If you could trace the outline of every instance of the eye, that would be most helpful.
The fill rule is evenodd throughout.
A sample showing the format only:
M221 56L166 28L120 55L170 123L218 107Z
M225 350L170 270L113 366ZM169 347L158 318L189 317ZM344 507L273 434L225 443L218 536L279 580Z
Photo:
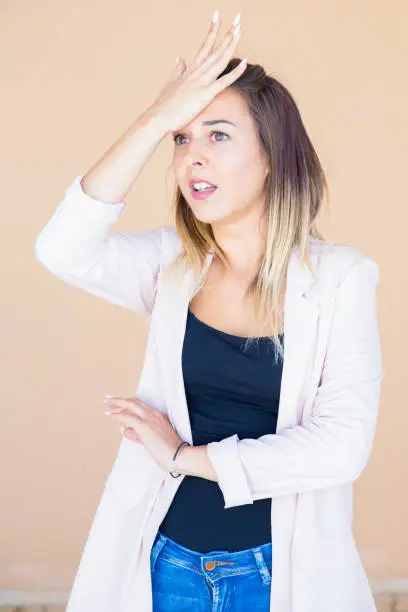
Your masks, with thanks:
M173 139L176 144L176 145L181 144L183 144L178 140L179 136L184 138L184 134L180 133L174 135ZM218 135L226 136L228 140L229 139L229 135L221 131L213 131L209 133L211 136L215 134L220 134ZM220 142L220 140L217 140L217 142ZM221 143L223 140L222 138Z
M229 138L228 134L225 133L221 131L213 131L212 130L211 135L215 134L219 134L227 137L228 138Z
M174 135L173 139L176 144L179 144L178 137L180 136L184 136L181 134L177 134L175 135Z

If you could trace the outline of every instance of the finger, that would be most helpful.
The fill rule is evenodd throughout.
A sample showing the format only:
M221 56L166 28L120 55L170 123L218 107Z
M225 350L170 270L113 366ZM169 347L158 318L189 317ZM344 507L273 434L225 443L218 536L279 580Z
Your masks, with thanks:
M201 68L207 80L216 78L218 75L224 68L226 64L226 59L230 59L238 44L241 34L241 30L236 30L230 32L226 38L215 52L204 63Z
M240 32L241 27L240 24L240 14L237 14L234 20L230 25L225 34L223 39L221 39L219 44L215 49L213 54L206 59L210 60L214 53L217 53L221 48L225 48L225 46L228 46L230 39L236 37Z
M114 416L120 414L132 416L136 416L142 419L145 415L143 406L141 406L132 402L132 408L123 408L119 406L116 406L112 404L109 405L109 411L104 413L109 416Z
M222 49L228 46L231 40L237 38L241 31L241 25L237 14L237 16L234 20L230 25L224 37L220 42L214 52L216 53Z
M114 397L106 399L103 401L109 406L109 408L114 408L127 409L132 410L135 405L133 398L125 398Z
M118 413L109 415L109 418L124 424L126 426L131 427L135 427L140 426L141 423L143 423L143 419L136 415L123 414L123 412Z
M140 437L137 433L133 428L125 427L121 427L121 435L126 438L132 440L132 441L141 443L142 441Z
M124 398L113 396L105 396L104 403L111 404L120 402L124 401L128 401Z
M186 68L186 63L184 59L180 56L178 56L176 67L178 71L177 74L178 75L182 74L184 72Z
M123 409L117 412L113 411L111 416L115 417L116 416L121 416L125 419L129 419L129 418L138 420L143 419L144 414L143 413L143 408L138 407L137 406L135 410Z
M215 81L211 86L215 95L220 92L227 87L236 80L244 73L247 66L246 59L248 58L243 58L245 59L233 69L225 75L215 80Z
M200 48L195 59L194 64L196 66L200 66L203 61L207 58L208 54L212 52L214 44L216 40L218 32L219 32L221 23L219 18L214 21L211 21L208 34L204 42Z
M185 61L179 56L178 56L175 67L174 68L166 84L166 86L168 85L179 78L183 73L185 71L186 67Z

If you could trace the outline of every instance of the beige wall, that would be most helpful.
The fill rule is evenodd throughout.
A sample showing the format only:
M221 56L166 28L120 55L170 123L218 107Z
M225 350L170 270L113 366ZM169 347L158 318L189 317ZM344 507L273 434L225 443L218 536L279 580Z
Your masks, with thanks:
M2 418L0 452L2 492L0 534L0 588L67 588L71 584L88 530L119 442L119 425L103 416L103 394L126 395L135 393L144 352L149 321L61 282L40 265L34 257L34 242L76 174L86 171L151 102L171 70L178 52L190 62L204 35L213 9L219 7L225 28L239 10L244 32L237 53L263 65L291 89L325 168L331 191L331 213L321 216L320 229L328 240L351 244L379 262L381 275L378 302L385 370L380 415L373 453L367 468L355 484L355 536L370 578L408 578L407 535L408 498L406 445L408 421L406 354L408 340L404 315L407 295L406 238L407 87L406 74L408 5L401 1L358 0L354 2L322 0L275 2L174 3L76 0L54 3L7 2L0 5L1 127L2 285L1 289L2 353ZM129 207L114 226L117 231L136 231L172 221L170 207L173 182L171 171L166 179L172 143L164 140L129 195Z

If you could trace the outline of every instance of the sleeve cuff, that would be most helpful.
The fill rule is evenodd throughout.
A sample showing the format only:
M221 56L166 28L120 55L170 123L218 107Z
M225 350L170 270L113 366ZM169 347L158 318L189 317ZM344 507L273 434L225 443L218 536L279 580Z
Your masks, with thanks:
M71 206L77 207L84 211L85 207L89 208L98 213L104 213L106 217L110 217L114 221L123 211L127 206L127 202L125 199L115 203L109 203L95 198L86 193L81 186L81 181L84 176L84 172L83 174L77 175L74 180L65 191L65 195L69 198Z
M207 444L207 453L218 479L218 483L224 498L224 508L232 507L247 504L253 504L253 500L241 462L238 450L238 434L234 435L217 442L212 442Z

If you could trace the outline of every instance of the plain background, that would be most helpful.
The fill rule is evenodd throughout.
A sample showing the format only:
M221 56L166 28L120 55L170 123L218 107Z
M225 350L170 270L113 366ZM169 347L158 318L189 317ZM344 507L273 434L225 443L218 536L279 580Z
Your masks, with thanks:
M406 77L408 3L396 0L288 0L203 3L88 0L22 2L6 0L0 4L1 130L0 156L2 224L1 241L1 340L2 420L0 433L1 506L0 539L0 589L70 588L88 531L120 441L119 424L103 416L105 394L127 397L135 393L144 354L149 320L67 285L44 269L34 257L34 242L76 175L86 171L151 103L171 73L177 53L191 61L205 37L213 9L220 9L223 33L239 11L243 32L236 54L262 66L291 90L326 173L330 189L330 211L321 216L319 228L327 240L352 245L378 262L381 276L377 296L385 375L376 438L369 464L355 484L355 538L369 578L408 578L406 518L408 514L407 467L406 317L407 280L406 251L407 82ZM172 144L169 136L159 146L129 194L128 207L113 227L118 231L137 231L172 222L171 201L174 183L170 167Z

